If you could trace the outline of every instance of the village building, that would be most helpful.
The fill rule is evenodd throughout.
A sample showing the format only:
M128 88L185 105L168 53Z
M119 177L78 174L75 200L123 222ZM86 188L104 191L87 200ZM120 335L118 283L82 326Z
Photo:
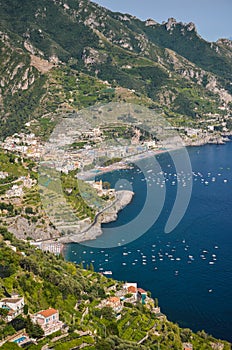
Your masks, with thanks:
M24 297L20 297L19 295L12 295L12 297L8 298L4 298L0 300L0 308L8 310L8 313L6 317L6 321L9 322L10 322L19 315L23 313L24 305Z
M145 301L147 297L147 292L141 288L138 288L137 291L137 296L138 300L142 302L142 304L144 304L147 302Z
M49 335L55 332L60 330L64 326L63 322L59 320L59 311L53 308L48 308L50 309L40 311L32 316L31 315L32 322L36 323L41 326L42 330L43 328L44 334L45 336Z

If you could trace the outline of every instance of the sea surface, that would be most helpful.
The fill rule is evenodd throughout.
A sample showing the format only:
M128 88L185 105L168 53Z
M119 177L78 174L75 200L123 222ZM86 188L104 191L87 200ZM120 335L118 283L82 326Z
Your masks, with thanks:
M149 161L140 167L138 163L131 169L117 171L105 174L100 177L105 181L110 181L112 188L116 183L118 189L129 188L135 192L132 202L119 213L117 221L103 225L103 234L95 243L99 242L99 248L76 244L70 244L65 247L65 259L78 263L83 262L84 266L92 262L96 271L112 271L112 277L119 280L130 281L136 281L140 287L151 291L153 298L157 297L162 311L170 320L195 331L204 329L208 333L216 337L232 341L232 192L232 141L222 145L209 145L188 148L192 169L192 174L181 172L177 174L171 158L167 152L156 156L162 170L149 169ZM142 212L150 185L165 190L165 203L158 219L147 231L139 237L140 233L135 230L131 234L132 242L125 244L121 235L117 246L110 248L101 248L101 242L111 240L114 233L114 227L119 228L132 220ZM170 233L164 233L165 224L175 201L178 186L188 187L192 180L193 185L191 199L183 218L176 228ZM153 207L157 204L155 198L146 211L147 218L153 214ZM133 235L138 238L132 241ZM145 216L140 220L146 220Z

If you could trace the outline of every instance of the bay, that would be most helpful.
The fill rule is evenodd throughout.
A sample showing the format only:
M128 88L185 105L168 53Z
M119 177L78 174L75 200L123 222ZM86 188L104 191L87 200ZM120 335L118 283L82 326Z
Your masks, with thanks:
M184 217L175 229L169 234L164 233L164 227L174 203L177 191L177 186L186 186L190 178L189 174L175 174L175 167L168 152L156 157L164 174L160 174L154 171L142 173L138 164L131 169L112 172L100 176L105 181L110 181L112 188L116 183L119 189L129 188L134 190L135 194L132 202L119 213L117 221L103 225L103 235L96 240L95 244L99 244L97 248L73 243L66 246L65 251L65 258L78 264L82 261L85 266L92 262L96 271L112 270L112 277L119 280L130 281L136 281L140 287L151 291L153 298L157 297L162 311L172 321L177 322L180 326L190 328L195 331L203 329L208 333L216 337L232 341L232 256L231 251L232 235L232 143L228 142L224 145L209 145L188 148L192 169L193 188L190 202ZM158 219L143 235L127 244L123 244L123 233L119 240L120 246L109 248L101 248L101 242L112 239L114 228L119 228L128 223L141 213L149 190L149 184L166 190L165 201L162 211ZM146 213L147 219L152 213L154 202ZM131 232L131 238L136 237L138 232ZM147 180L148 186L144 180L145 175ZM146 170L149 170L149 162Z

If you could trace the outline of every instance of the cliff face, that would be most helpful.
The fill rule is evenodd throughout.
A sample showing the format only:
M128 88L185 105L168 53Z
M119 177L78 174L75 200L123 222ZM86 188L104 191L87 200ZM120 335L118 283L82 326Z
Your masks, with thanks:
M164 108L166 117L171 115L174 122L180 118L206 118L210 114L224 115L218 107L222 105L229 111L232 91L232 74L231 65L232 57L231 40L221 39L214 43L209 43L199 36L194 23L179 23L173 17L161 24L152 19L142 21L131 15L112 12L90 1L54 0L24 1L16 0L2 1L0 3L0 47L1 51L0 114L1 137L17 131L18 125L23 127L28 120L39 119L44 115L49 114L49 118L53 120L60 111L76 110L98 102L106 102L113 99L119 100L128 99L128 93L117 93L113 96L107 90L95 99L91 99L92 93L90 84L84 85L71 77L81 72L100 84L106 81L108 88L127 89L133 102L143 103L153 108ZM73 99L73 94L77 89L78 93ZM79 97L83 93L84 99Z

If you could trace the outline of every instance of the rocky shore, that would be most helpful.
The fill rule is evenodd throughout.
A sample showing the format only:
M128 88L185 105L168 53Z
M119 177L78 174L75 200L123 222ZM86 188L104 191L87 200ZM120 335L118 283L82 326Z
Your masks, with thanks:
M68 232L73 231L70 233L68 233L58 239L59 242L64 243L78 242L78 243L86 241L95 239L102 234L102 230L101 225L103 223L108 223L117 220L118 212L131 202L133 198L134 192L126 190L117 191L115 200L106 207L96 214L93 224L92 222L88 227L83 230L78 232L78 230L74 227L67 227Z

